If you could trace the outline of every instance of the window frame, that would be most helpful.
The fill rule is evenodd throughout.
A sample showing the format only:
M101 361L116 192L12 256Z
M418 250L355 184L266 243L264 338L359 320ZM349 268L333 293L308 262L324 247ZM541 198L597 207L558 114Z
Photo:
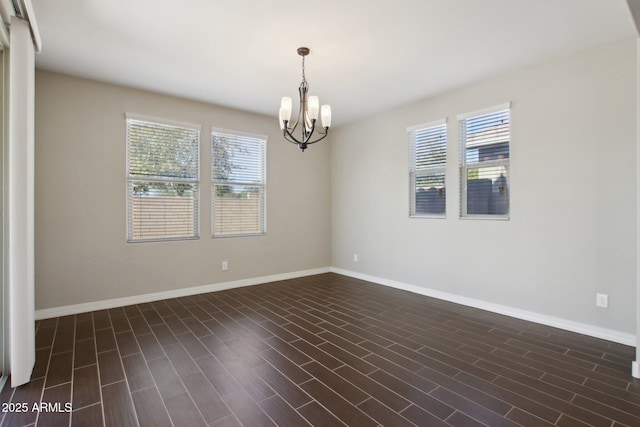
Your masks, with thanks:
M210 138L210 147L211 151L210 162L211 182L210 197L211 219L210 217L211 229L211 235L212 239L265 236L267 231L267 151L268 135L258 134L215 127L211 127ZM259 187L261 196L259 216L258 221L260 230L256 232L240 232L216 233L216 200L215 191L217 185L244 186ZM261 179L259 183L254 182L225 180L219 180L215 179L214 172L215 159L214 140L216 134L256 140L261 142L261 157L260 161L261 167L260 173Z
M200 239L200 168L201 130L202 126L198 124L182 122L161 118L129 113L125 113L126 149L126 195L127 199L126 206L127 211L126 230L127 243L136 243L159 242L193 240ZM145 123L151 125L179 128L196 132L196 147L195 152L197 159L195 162L197 171L195 178L179 178L163 176L158 175L153 177L132 175L130 172L131 166L130 139L130 121ZM145 181L151 183L188 183L195 185L193 207L193 235L163 237L141 238L134 238L135 234L133 229L134 225L132 220L133 212L133 199L132 182Z
M459 219L497 220L510 220L511 204L511 155L512 129L511 131L512 113L511 102L506 103L458 115L459 147L459 158L460 200ZM492 114L504 112L508 111L509 120L508 125L508 157L504 159L499 159L483 161L479 161L471 164L467 164L466 124L467 120ZM506 214L468 214L468 197L467 193L468 187L467 180L469 169L475 169L490 168L504 167L506 171L507 188L506 189Z
M423 218L446 219L446 191L448 155L448 124L446 118L406 128L409 144L409 191L410 195L409 218ZM445 209L443 213L438 213L422 214L416 212L416 178L424 176L434 175L437 174L443 174L444 199ZM426 131L444 126L445 157L442 163L432 166L418 167L416 163L416 154L415 133L418 131Z

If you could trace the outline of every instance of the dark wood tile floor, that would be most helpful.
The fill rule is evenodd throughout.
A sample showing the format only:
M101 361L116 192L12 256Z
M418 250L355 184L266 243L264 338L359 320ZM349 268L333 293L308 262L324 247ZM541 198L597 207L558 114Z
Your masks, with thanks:
M301 426L305 425L410 426L640 426L640 382L630 376L633 348L408 293L334 274L325 274L299 279L39 321L37 325L37 359L31 383L16 389L5 388L0 397L3 407L2 426L251 426Z

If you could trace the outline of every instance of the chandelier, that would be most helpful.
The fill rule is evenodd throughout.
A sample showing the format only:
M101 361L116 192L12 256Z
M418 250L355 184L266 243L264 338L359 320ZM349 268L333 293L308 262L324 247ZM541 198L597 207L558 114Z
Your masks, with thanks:
M300 106L297 118L294 123L291 123L292 105L292 99L289 97L283 97L281 101L281 106L279 112L279 117L280 127L286 140L297 145L304 152L307 146L317 142L323 139L328 135L328 131L331 124L331 110L329 105L323 105L320 109L318 96L308 96L309 86L305 76L305 58L310 52L309 48L301 47L296 50L302 58L302 81L299 87ZM319 111L321 116L322 126L316 127ZM294 136L294 134L299 125L300 127L299 137Z

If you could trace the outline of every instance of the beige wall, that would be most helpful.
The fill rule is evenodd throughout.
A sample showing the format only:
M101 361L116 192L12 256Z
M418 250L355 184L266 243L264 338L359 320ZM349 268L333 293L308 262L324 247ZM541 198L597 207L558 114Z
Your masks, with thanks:
M466 87L335 129L329 144L318 144L303 153L281 140L275 119L42 71L36 77L36 308L43 309L330 266L336 268L620 332L635 334L636 202L636 42L632 38ZM125 213L125 112L199 124L203 126L201 157L201 239L194 241L126 244ZM209 155L208 136L210 126L269 135L267 162L268 196L267 235L259 238L210 239ZM512 101L511 217L509 221L458 220L457 115ZM447 117L449 125L449 164L447 172L447 219L409 219L407 127ZM608 293L610 309L595 308L595 293ZM219 263L227 259L231 270L222 273ZM353 253L359 254L359 263L353 263Z
M332 266L350 271L500 305L626 333L635 333L636 127L636 39L629 39L560 59L454 91L336 129L332 137ZM458 135L456 115L508 102L512 101L511 183L511 219L507 221L459 220ZM447 219L410 219L407 127L448 117ZM595 307L596 292L609 294L609 310ZM359 254L359 263L353 262L353 253Z
M302 153L293 145L283 142L275 116L268 117L39 70L36 75L36 175L35 180L36 310L271 275L309 270L330 266L330 143L318 144ZM125 112L202 125L201 147L200 240L126 244ZM219 239L211 239L210 178L210 127L268 135L267 150L267 232L266 236ZM221 271L222 260L229 261L229 271Z

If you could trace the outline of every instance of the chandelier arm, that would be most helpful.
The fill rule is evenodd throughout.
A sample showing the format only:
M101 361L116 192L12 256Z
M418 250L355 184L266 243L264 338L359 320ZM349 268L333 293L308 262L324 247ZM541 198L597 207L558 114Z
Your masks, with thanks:
M308 142L311 138L314 133L315 129L315 125L316 121L317 120L313 119L311 121L311 128L309 132L305 138L305 133L303 133L303 137L304 139L303 143L308 144Z
M302 116L303 112L303 108L302 103L299 108L299 111L295 121L293 125L291 126L287 126L287 124L285 124L285 128L289 129L291 134L297 129L297 127L301 121L301 120L305 119ZM294 138L293 135L290 135L292 136L295 140L295 136Z
M307 147L307 143L298 141L293 135L286 130L283 130L283 135L285 140L291 143L297 145L299 149L300 148L303 153Z
M290 139L287 137L285 137L285 141L289 142L295 145L298 145L298 147L301 143L298 142Z
M292 128L289 125L289 121L284 121L283 134L286 140L287 135L289 138L288 140L291 142L295 141L295 143L299 143L297 139L293 134L295 131L298 125L298 121L297 119L295 123Z
M314 141L308 142L305 144L310 145L320 141L328 136L328 132L323 133L325 134L321 134L322 136ZM325 129L327 129L326 127Z
M286 141L296 144L298 144L298 142L292 136L292 135L285 130L283 132L283 136Z
M323 132L318 131L319 134L323 136L313 141L310 141L313 132L300 142L287 128L283 129L283 136L285 140L294 144L298 144L299 145L303 144L310 145L320 141L328 136L328 127L325 127Z
M298 141L296 137L292 134L293 130L291 131L287 128L285 123L285 127L283 130L283 135L285 139L287 141L298 145L303 143L303 141Z
M320 127L317 131L318 133L322 135L326 135L328 132L329 127Z

